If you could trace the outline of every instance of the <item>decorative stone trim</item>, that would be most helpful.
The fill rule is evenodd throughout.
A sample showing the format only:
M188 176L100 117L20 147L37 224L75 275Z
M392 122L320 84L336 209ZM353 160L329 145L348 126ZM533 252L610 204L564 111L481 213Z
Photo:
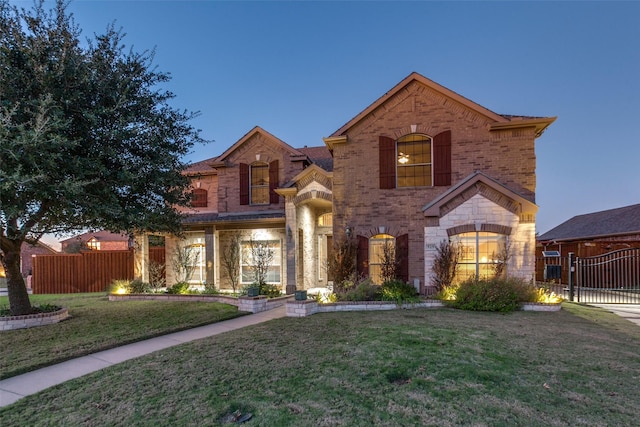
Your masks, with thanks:
M555 312L561 310L561 303L524 303L521 309L524 311L534 311Z
M428 308L434 308L443 307L444 305L441 301L433 300L429 300L417 303L403 304L399 305L395 303L386 301L367 301L345 302L322 304L318 304L316 300L296 301L287 301L286 313L288 317L306 317L317 313L334 312L359 311L385 311L399 309Z
M157 294L128 294L124 295L114 294L109 294L109 301L141 300L166 301L217 302L237 306L240 311L255 313L272 309L283 305L289 300L293 299L294 295L289 295L273 298L267 298L266 296L250 297L235 297L223 295L197 295Z
M188 295L170 294L127 294L123 295L117 294L109 294L109 301L143 300L168 301L181 301L204 302L218 302L238 306L239 304L239 299L235 297L220 295Z
M6 316L0 317L0 331L30 328L53 324L57 323L68 318L69 317L68 308L63 308L55 312L33 314L21 316Z

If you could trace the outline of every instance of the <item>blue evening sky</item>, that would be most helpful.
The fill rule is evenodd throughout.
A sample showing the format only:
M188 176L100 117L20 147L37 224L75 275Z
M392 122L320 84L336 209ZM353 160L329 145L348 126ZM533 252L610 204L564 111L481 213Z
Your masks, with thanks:
M196 146L187 160L196 161L217 156L257 124L294 147L323 145L322 137L328 136L413 71L417 72L499 114L559 117L537 141L537 231L543 233L575 215L640 203L640 2L441 2L419 1L402 2L216 1L120 1L73 0L69 7L86 38L103 31L111 21L126 32L125 44L137 51L156 48L155 65L173 76L167 87L177 95L173 105L202 113L194 124L212 144ZM30 7L30 0L12 2Z

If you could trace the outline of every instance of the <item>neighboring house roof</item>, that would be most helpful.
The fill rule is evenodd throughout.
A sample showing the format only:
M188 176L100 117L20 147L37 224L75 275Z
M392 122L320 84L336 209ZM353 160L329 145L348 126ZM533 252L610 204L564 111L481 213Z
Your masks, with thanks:
M536 127L536 136L540 136L545 129L557 118L555 117L534 117L507 115L501 115L494 112L425 77L418 73L413 72L381 97L375 101L364 110L336 131L329 137L324 140L330 147L334 139L335 141L346 135L349 130L355 125L384 104L388 100L403 90L410 84L415 81L440 94L487 118L491 122L490 130L500 130L513 128Z
M541 235L536 239L539 241L554 241L573 240L628 234L640 233L640 204L637 204L624 207L575 216L567 221Z
M114 233L107 231L96 231L94 232L89 232L78 235L61 241L62 244L78 241L87 242L94 238L99 241L104 242L129 241L129 236L126 234Z

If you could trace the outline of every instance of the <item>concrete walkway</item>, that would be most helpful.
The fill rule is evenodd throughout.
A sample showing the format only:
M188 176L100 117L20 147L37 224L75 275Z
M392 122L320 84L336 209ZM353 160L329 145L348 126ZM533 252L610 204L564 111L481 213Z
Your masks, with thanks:
M613 313L634 323L640 327L640 305L634 304L590 304L590 305L604 309Z
M7 406L26 396L31 395L53 386L122 362L164 349L199 339L257 324L286 316L286 309L284 305L274 309L183 331L169 334L96 353L57 364L0 381L0 407Z

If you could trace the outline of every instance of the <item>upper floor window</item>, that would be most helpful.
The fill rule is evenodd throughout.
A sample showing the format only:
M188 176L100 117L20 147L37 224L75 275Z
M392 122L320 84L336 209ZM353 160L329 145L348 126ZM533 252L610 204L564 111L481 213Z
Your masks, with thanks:
M277 159L268 163L260 162L256 162L250 165L243 163L239 163L239 187L240 205L257 205L278 204L280 200L278 195L275 191L279 183L279 163Z
M207 207L207 204L208 194L207 190L197 188L193 190L192 197L192 201L191 203L192 207Z
M250 204L254 205L269 204L269 165L265 163L255 163L250 166Z
M407 187L432 186L432 167L431 138L427 136L418 134L411 134L398 139L396 147L397 155L397 187Z
M379 136L379 153L380 189L388 189L408 187L451 186L451 131L443 131L432 138L422 134L412 134L406 135L396 140L386 136Z

